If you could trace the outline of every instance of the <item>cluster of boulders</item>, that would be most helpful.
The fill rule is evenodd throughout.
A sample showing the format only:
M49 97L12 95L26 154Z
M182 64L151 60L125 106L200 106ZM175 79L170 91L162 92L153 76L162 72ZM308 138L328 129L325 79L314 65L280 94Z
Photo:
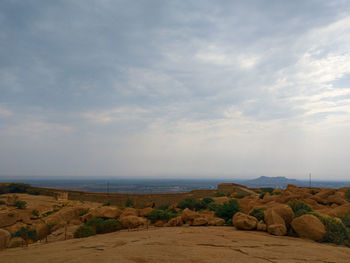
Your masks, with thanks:
M0 206L0 248L21 246L29 241L15 235L20 229L25 228L35 230L37 239L42 240L50 237L57 238L53 240L72 238L75 230L83 224L93 218L118 219L122 228L130 229L152 225L158 227L172 227L185 225L196 226L222 226L226 224L225 220L216 216L215 212L207 210L201 211L193 211L189 209L180 210L175 203L171 208L178 215L168 219L160 219L152 222L147 218L155 208L149 207L138 209L129 207L122 209L112 206L105 206L95 203L86 203L75 201L58 202L48 201L48 205L29 206L24 209L17 209L13 206L18 200L23 199L26 195L5 194L0 197L4 200ZM232 219L232 223L237 229L265 231L271 234L280 236L286 235L291 228L298 236L318 241L322 240L326 232L325 227L319 218L311 214L306 214L296 217L288 202L295 200L302 201L313 207L315 213L325 217L333 217L343 213L350 214L350 203L346 200L345 193L346 189L318 189L302 188L290 185L284 190L280 190L271 194L267 193L261 198L258 193L236 199L241 208L241 212L237 212ZM235 195L212 198L216 204L220 205L234 199ZM259 209L263 211L263 218L258 219L249 213L254 209Z

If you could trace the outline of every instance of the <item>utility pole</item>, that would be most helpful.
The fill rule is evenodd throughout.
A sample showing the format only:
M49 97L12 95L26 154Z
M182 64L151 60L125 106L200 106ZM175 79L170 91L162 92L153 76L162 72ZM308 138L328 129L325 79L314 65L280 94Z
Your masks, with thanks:
M109 181L107 181L107 193L109 196Z
M309 188L311 188L311 173L309 173Z

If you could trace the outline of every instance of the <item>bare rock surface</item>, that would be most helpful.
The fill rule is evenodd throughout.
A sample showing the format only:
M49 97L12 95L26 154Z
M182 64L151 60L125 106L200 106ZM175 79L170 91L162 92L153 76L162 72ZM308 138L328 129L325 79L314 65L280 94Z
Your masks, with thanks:
M312 262L327 262L348 263L350 256L350 248L317 243L313 241L289 237L276 237L263 232L254 232L238 231L231 227L178 227L174 228L151 228L147 230L135 231L123 231L80 239L75 239L59 242L45 244L35 243L26 248L16 248L0 251L1 262L14 263L22 263L24 258L26 262L37 263L47 263L70 262L74 263L111 262L128 263L175 262L199 262L203 263L220 262L264 263L268 262L277 263Z

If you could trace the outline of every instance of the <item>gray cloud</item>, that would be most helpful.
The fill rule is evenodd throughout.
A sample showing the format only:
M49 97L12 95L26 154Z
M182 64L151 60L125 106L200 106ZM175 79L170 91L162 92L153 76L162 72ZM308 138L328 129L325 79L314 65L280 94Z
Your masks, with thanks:
M221 174L226 176L287 175L297 177L312 171L324 178L334 171L336 178L346 178L348 171L345 159L348 142L346 135L349 130L350 101L349 78L350 71L349 24L349 6L346 1L295 1L291 2L271 1L173 1L58 1L33 1L1 1L0 6L0 144L0 174L106 174L110 175ZM335 154L331 159L328 153Z

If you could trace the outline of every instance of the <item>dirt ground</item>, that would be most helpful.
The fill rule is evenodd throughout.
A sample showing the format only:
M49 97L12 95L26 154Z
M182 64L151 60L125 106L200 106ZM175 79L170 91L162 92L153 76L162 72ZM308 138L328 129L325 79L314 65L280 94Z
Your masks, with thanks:
M123 231L81 239L75 239L44 244L34 244L26 248L20 248L8 249L0 252L0 263L20 263L27 262L31 263L42 262L48 263L113 262L123 263L178 262L205 263L214 262L241 262L274 262L278 263L295 262L321 262L325 263L338 262L350 263L350 248L326 244L322 244L298 238L272 236L266 233L258 232L237 231L232 227L178 227L170 228L165 227L161 228L153 228L135 231Z

